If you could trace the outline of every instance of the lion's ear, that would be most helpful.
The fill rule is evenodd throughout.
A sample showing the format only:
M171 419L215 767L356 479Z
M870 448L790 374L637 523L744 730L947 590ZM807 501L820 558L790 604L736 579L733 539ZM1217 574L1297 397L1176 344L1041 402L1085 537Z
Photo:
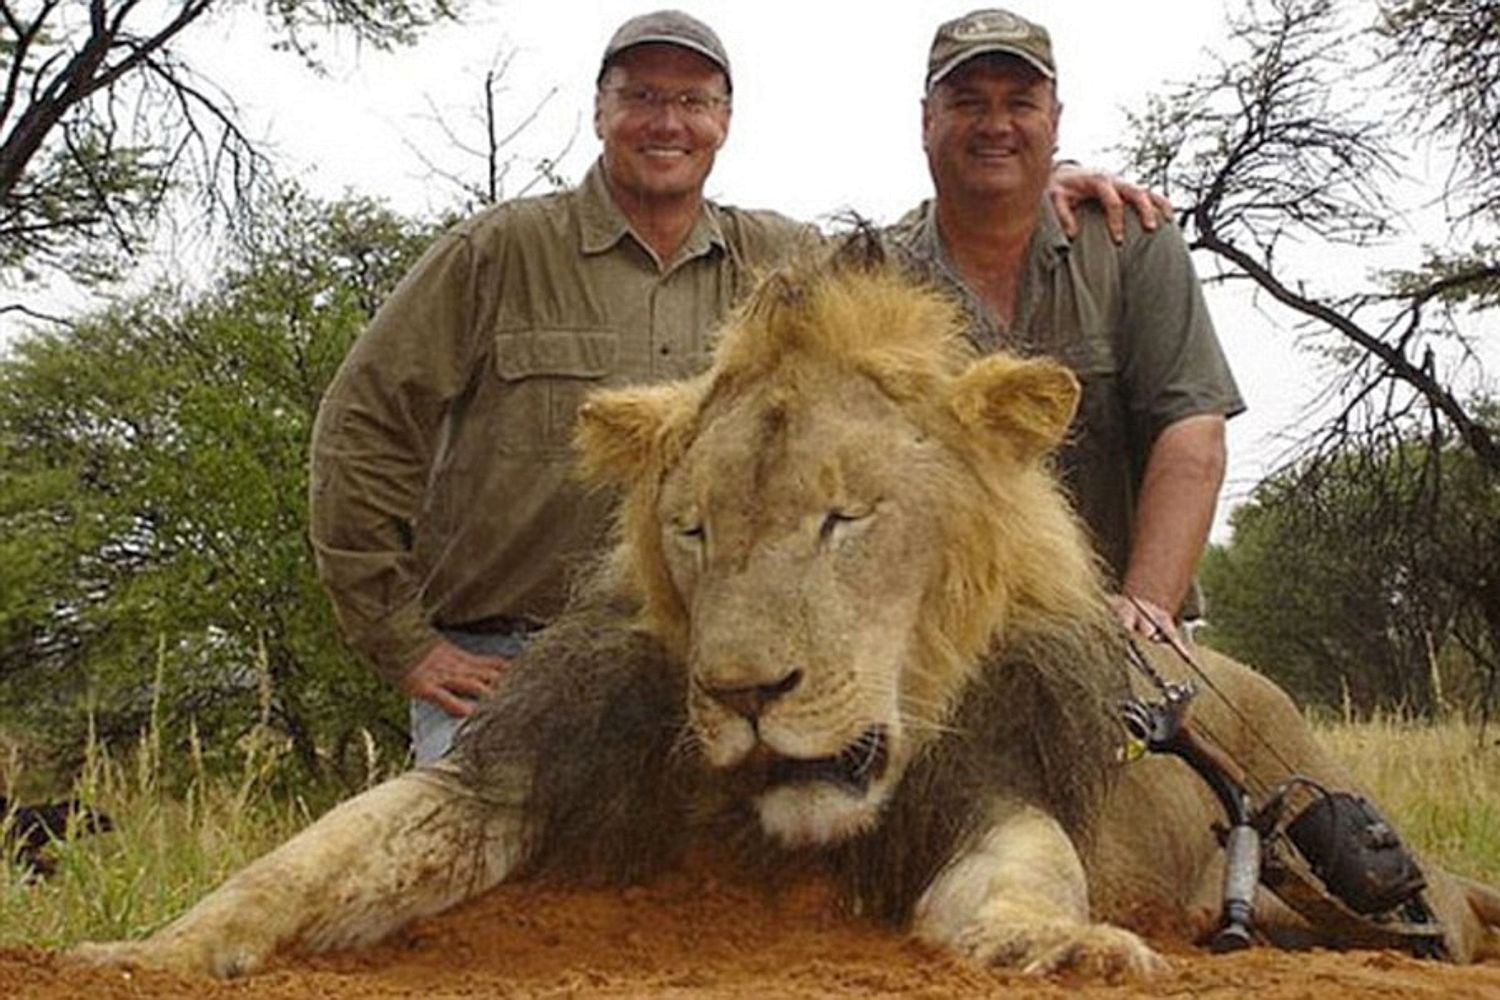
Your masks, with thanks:
M579 455L581 472L586 479L600 483L629 483L661 457L674 436L673 429L686 424L694 391L690 385L671 383L656 386L603 390L591 394L579 408L574 429L573 444Z
M955 414L966 427L1000 436L1018 457L1029 462L1058 447L1065 437L1077 407L1080 391L1077 379L1067 367L1048 359L1025 359L997 353L972 364L958 379L950 402Z

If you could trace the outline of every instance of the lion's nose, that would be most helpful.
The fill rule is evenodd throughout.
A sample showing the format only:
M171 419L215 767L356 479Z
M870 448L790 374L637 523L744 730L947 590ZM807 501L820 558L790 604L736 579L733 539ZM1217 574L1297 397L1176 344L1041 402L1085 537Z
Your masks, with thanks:
M742 717L751 720L758 718L764 711L766 706L797 688L802 679L802 670L793 668L775 682L738 686L717 686L705 685L704 689L708 695Z

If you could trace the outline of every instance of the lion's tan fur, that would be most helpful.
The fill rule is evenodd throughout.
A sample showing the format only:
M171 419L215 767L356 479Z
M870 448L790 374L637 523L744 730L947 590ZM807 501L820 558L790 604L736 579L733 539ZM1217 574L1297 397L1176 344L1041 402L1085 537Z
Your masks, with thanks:
M622 544L651 627L677 656L687 653L688 614L666 573L657 508L663 471L679 459L703 422L750 389L804 399L826 396L831 383L855 373L871 379L920 426L960 457L972 476L953 476L936 489L946 504L933 514L942 519L945 588L932 594L922 616L922 668L934 675L934 686L953 688L1009 631L1059 617L1081 624L1099 618L1104 608L1099 574L1080 527L1041 456L1054 443L1038 415L1065 424L1076 402L1077 386L1061 368L1040 371L1010 356L993 356L966 370L973 357L963 333L963 316L951 298L889 270L832 269L810 262L769 280L727 327L710 373L689 383L616 392L609 402L610 425L601 427L598 404L585 404L578 433L583 471L595 479L624 480L627 488L620 515ZM974 387L993 380L997 371L1013 372L1016 392L1034 405L1002 414L986 413L990 398ZM1007 421L1008 447L998 449L976 438L971 427L984 418ZM649 432L618 433L637 405L660 420Z

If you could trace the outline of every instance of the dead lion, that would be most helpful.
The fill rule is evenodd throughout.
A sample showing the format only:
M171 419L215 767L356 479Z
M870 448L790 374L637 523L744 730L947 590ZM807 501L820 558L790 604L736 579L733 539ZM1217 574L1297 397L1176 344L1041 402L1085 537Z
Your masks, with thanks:
M579 442L590 475L624 487L620 546L589 592L533 646L441 764L400 776L341 805L145 941L82 946L84 957L230 975L253 971L277 948L331 949L362 945L511 878L636 879L663 869L699 842L732 843L728 862L764 871L801 860L830 871L852 904L970 958L1042 972L1068 966L1107 972L1149 973L1162 962L1132 929L1202 935L1216 921L1224 861L1213 827L1224 815L1207 786L1174 757L1119 764L1119 704L1135 684L1083 535L1049 471L1048 456L1067 432L1079 390L1069 371L1047 360L968 356L952 304L890 272L808 267L772 277L727 331L712 371L692 382L600 393L582 409ZM1199 649L1210 686L1194 715L1249 772L1269 779L1295 771L1333 787L1351 788L1349 776L1317 746L1287 696L1249 669ZM1500 896L1427 866L1427 898L1455 961L1497 953ZM1259 930L1345 944L1335 931L1308 926L1262 893ZM1156 656L1158 671L1182 678L1182 664Z

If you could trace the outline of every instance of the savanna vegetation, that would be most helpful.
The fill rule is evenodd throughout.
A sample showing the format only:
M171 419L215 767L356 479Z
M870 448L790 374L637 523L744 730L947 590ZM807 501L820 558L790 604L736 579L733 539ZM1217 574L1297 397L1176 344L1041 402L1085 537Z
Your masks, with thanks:
M1384 708L1426 719L1465 713L1483 725L1492 717L1500 668L1494 605L1500 573L1500 493L1468 449L1426 436L1397 437L1304 459L1261 483L1232 514L1233 539L1211 547L1202 564L1201 580L1214 601L1202 639L1266 668L1305 702L1368 715Z
M23 744L32 778L75 771L88 734L107 747L132 745L156 710L157 735L178 761L195 730L210 770L252 731L270 729L288 742L300 778L347 776L367 739L399 757L405 733L396 699L342 648L317 582L306 539L306 444L321 393L353 338L431 235L430 229L358 198L327 206L287 189L257 210L257 225L240 241L213 288L191 296L163 287L20 342L0 367L0 554L10 569L0 603L0 717Z

